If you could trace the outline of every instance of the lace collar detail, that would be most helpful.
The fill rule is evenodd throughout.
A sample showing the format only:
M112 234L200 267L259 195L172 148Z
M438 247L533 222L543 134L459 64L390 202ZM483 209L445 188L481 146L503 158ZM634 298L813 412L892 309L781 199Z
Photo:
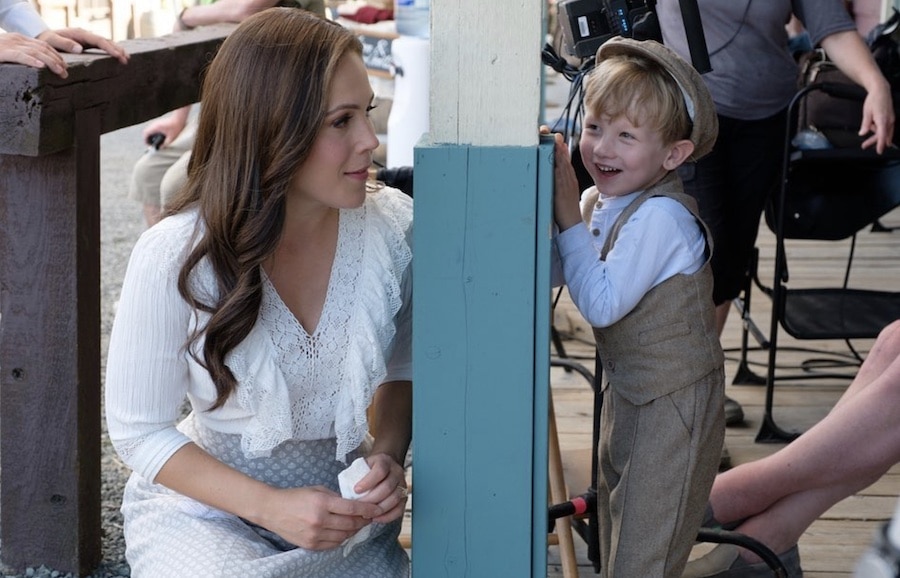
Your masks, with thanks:
M375 390L387 376L386 363L390 356L396 331L394 319L402 304L401 282L412 257L408 237L412 213L411 200L382 191L368 196L365 204L360 209L342 210L338 246L322 316L313 334L305 336L314 341L326 340L315 347L338 348L339 366L323 371L334 391L333 415L315 416L329 431L333 419L333 431L337 440L336 459L342 460L363 442L368 431L367 410ZM261 310L260 318L244 341L228 354L225 361L239 382L234 399L250 416L241 438L242 451L249 458L269 456L272 449L284 441L304 434L304 422L312 416L295 415L304 391L288 384L298 376L285 374L272 333Z

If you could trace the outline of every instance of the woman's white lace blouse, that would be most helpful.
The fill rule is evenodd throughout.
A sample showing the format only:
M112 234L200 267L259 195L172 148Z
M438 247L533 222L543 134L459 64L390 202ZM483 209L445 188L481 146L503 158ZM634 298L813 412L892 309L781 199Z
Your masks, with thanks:
M153 480L166 461L190 439L176 427L186 398L190 401L194 419L212 430L241 435L241 447L246 457L263 457L284 440L337 438L337 460L362 444L368 429L366 410L377 387L386 381L411 380L411 253L412 199L393 189L386 188L368 195L362 208L341 211L337 249L320 322L311 336L306 332L279 297L272 284L263 274L263 298L257 322L247 337L225 358L238 382L237 389L222 408L207 413L217 396L209 375L186 351L184 345L193 328L205 325L208 315L192 311L177 291L177 276L192 239L198 218L196 211L174 215L144 233L136 244L129 263L110 340L105 387L105 404L109 434L122 460L148 480ZM195 270L192 282L201 293L214 291L215 281L205 260ZM202 338L193 348L202 351Z

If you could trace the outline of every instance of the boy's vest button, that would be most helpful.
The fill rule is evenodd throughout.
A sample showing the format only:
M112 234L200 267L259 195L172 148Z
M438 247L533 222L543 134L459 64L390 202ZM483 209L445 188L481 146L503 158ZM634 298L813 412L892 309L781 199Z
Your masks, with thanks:
M595 237L600 235L601 232L600 229L594 228L593 230L592 228L592 233Z

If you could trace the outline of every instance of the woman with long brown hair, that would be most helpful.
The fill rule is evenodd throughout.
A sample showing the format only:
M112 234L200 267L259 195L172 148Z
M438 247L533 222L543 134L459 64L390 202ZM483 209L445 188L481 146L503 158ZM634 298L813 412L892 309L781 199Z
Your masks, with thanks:
M411 434L411 200L398 191L368 182L368 167L378 142L369 116L373 98L357 38L349 30L300 10L272 8L245 20L224 42L205 76L197 138L188 171L188 184L163 221L143 234L135 247L125 279L110 343L106 382L106 408L110 437L123 460L134 470L123 496L127 556L134 577L205 576L406 577L410 564L397 539L407 496L403 465ZM358 474L340 494L337 476L347 468ZM179 422L185 399L191 413ZM368 408L374 400L373 424L368 424Z

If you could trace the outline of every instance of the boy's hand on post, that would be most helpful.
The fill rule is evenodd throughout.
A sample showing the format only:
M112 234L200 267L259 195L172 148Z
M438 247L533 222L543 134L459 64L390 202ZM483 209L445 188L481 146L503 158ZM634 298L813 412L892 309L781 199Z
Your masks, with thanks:
M580 192L578 180L571 162L569 151L562 134L554 132L554 217L559 229L563 231L582 222L580 207ZM550 134L549 126L541 125L539 134Z

